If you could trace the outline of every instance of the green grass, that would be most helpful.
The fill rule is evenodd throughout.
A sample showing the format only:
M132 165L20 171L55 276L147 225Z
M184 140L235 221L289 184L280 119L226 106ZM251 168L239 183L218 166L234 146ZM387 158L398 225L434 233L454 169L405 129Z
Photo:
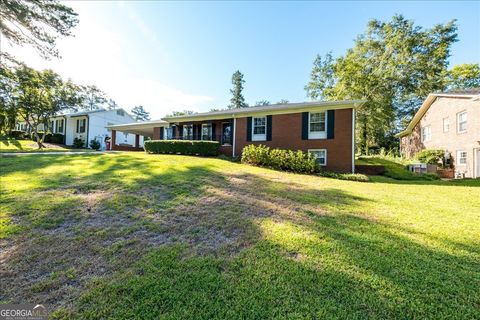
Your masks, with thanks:
M36 142L29 140L2 139L0 139L0 153L23 152L54 152L77 151L86 151L89 149L75 149L60 145L45 143L46 148L38 149Z
M409 163L407 160L403 160L398 158L389 157L371 156L361 156L356 160L356 164L361 165L381 165L385 167L385 171L384 176L394 179L399 180L435 180L436 178L433 174L416 174L409 171L406 168Z
M374 177L368 183L286 173L215 159L182 156L148 155L139 152L90 155L44 155L1 159L0 236L2 240L4 273L0 282L0 299L4 302L42 301L54 311L54 318L181 319L275 318L330 319L478 319L480 299L480 180L430 181L396 180L385 177Z

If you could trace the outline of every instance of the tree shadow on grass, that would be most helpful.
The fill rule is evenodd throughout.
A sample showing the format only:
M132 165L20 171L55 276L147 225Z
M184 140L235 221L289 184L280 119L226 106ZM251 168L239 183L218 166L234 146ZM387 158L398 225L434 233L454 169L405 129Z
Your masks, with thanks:
M7 147L14 146L18 149L20 150L24 150L23 149L22 145L16 140L14 139L9 139L3 140L5 139L0 139L0 150Z
M195 164L196 158L184 166L165 165L159 156L160 171L149 159L117 155L112 157L98 156L70 158L71 170L56 171L55 180L42 175L42 170L60 164L54 158L30 169L33 177L49 181L25 195L9 194L11 200L23 199L23 203L9 207L9 214L28 229L3 245L1 300L18 302L39 300L56 308L63 307L67 315L82 318L159 318L288 318L474 318L479 302L479 252L471 246L463 246L457 255L443 248L454 245L443 239L413 240L429 236L406 228L399 231L398 226L362 216L362 206L372 201L339 189L323 187L310 188L299 183L276 181L272 177L245 172L224 172L221 161ZM89 161L92 169L87 172L75 171L82 161ZM79 303L77 298L88 288L89 292ZM77 307L78 313L70 314Z

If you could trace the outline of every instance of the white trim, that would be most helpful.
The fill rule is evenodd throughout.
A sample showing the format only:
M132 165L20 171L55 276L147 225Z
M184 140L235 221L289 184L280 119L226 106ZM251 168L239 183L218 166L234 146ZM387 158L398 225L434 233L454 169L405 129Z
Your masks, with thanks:
M308 149L308 153L314 152L323 151L325 154L324 158L325 160L324 164L318 164L323 167L326 166L327 166L327 160L328 156L327 149Z
M431 131L431 127L432 126L428 125L421 128L421 142L426 142L431 141L432 135ZM425 130L426 132L423 131Z
M254 141L266 141L267 139L266 134L267 136L267 116L255 116L257 117L252 117L251 140ZM256 134L254 133L255 129L255 119L264 119L264 123L265 133L263 134Z
M460 130L460 123L459 118L460 120L460 115L465 114L466 116L465 122L465 126L469 125L468 124L468 115L467 110L465 110L458 112L456 115L456 126L457 132L458 134L462 134L467 132L467 127L465 127L465 130L461 131Z
M314 111L314 112L309 112L308 115L308 140L323 139L327 139L327 135L328 127L327 129L328 121L328 113L327 111L323 111L319 112ZM310 129L311 123L311 114L314 113L312 114L320 113L324 113L325 120L324 131L320 131L312 133Z
M355 109L352 109L352 173L355 173L355 120L356 122L355 115Z
M236 138L236 119L237 118L233 117L234 122L233 123L233 133L232 150L232 157L235 157Z
M457 150L456 153L456 157L455 166L466 166L468 163L468 152L465 150ZM461 153L465 153L466 154L464 160L465 158L465 163L460 163L460 159L461 159L460 155Z

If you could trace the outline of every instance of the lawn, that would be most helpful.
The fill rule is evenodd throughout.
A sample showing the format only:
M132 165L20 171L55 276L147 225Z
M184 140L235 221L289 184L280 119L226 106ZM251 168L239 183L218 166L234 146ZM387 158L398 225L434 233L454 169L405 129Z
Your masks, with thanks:
M39 150L36 142L29 140L2 139L0 139L0 153L23 152L54 152L77 151L86 151L89 149L75 149L60 145L49 143L44 143L45 148Z
M373 177L370 182L358 182L278 172L217 159L132 153L114 154L52 155L0 158L1 181L0 188L0 302L44 303L54 313L54 318L223 319L233 318L254 319L274 318L331 319L469 319L480 318L480 181L399 181L384 177Z

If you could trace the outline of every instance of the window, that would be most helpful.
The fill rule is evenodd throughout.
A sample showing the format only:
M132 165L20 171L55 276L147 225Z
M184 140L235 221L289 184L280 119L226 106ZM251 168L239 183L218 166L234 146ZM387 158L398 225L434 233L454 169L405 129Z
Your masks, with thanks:
M465 111L457 114L457 131L458 133L462 133L467 131L467 112Z
M60 120L56 120L56 124L55 125L56 129L56 133L63 133L64 129L64 119L58 119Z
M124 115L125 117L125 113L124 110L118 109L116 110L116 114L123 117Z
M326 112L322 112L318 113L309 113L309 139L325 139L326 137Z
M252 141L265 141L266 139L266 117L253 117L252 120Z
M322 166L326 166L327 162L327 150L325 149L311 149L307 151L314 156L318 165Z
M212 125L210 124L202 124L201 135L201 140L212 140Z
M86 121L86 119L77 119L76 126L76 132L79 133L85 133Z
M467 152L465 151L457 151L457 164L460 165L466 165L467 163Z
M50 122L49 120L49 125L48 130L53 133L54 131L54 122L52 119Z
M232 123L228 122L227 123L223 123L222 128L222 145L232 145Z
M422 142L426 142L431 140L431 127L429 126L425 127L423 127L421 131L421 140Z
M183 140L193 140L193 125L184 125L183 128Z
M126 133L123 133L124 137L124 142L127 143L128 141L128 135L130 134Z
M443 118L443 132L448 132L449 130L449 126L450 124L448 116L447 118Z

